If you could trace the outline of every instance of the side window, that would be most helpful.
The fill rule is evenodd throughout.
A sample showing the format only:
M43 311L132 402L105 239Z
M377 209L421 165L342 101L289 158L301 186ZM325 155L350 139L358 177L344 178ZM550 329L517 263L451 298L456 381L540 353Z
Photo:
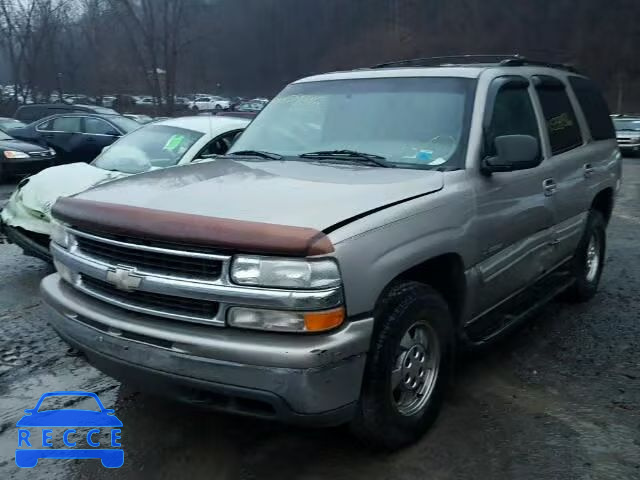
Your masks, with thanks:
M53 120L49 120L47 121L46 121L37 125L36 129L40 131L50 131L54 128L52 128Z
M593 140L601 140L612 139L616 137L614 126L610 116L610 111L607 104L600 91L592 81L579 77L570 77L569 81L577 98L584 115L592 136Z
M210 142L200 153L199 158L202 158L209 155L224 155L229 149L233 143L240 132L238 131L233 131L226 134L220 136Z
M486 146L488 155L496 155L494 141L496 137L508 135L530 135L539 140L539 129L533 105L527 88L521 87L517 88L504 88L496 96L491 124L489 128L487 142Z
M58 117L53 119L51 123L52 123L50 130L59 132L72 133L76 133L81 132L81 123L82 117Z
M85 117L84 122L84 133L90 134L109 135L113 135L116 133L115 128L105 121L101 119L92 117Z
M536 89L542 108L553 154L559 154L570 150L583 144L583 141L578 122L574 110L564 87L549 87L541 86Z

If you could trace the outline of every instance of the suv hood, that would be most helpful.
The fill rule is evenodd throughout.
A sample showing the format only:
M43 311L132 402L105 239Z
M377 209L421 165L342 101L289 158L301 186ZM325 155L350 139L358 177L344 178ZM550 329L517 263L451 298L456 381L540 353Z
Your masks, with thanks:
M341 164L305 161L241 161L222 158L210 162L155 171L115 181L84 192L74 197L85 200L221 218L303 227L324 230L341 221L414 197L440 190L443 186L443 173L436 171L382 168L347 163Z

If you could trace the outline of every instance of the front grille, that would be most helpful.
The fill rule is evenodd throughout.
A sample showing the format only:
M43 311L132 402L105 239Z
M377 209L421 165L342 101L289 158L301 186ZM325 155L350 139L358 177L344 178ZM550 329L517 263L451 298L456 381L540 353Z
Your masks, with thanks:
M169 314L173 317L178 316L191 317L205 321L214 319L219 309L219 303L213 301L185 298L137 290L130 292L119 290L107 282L83 275L81 279L83 288L90 293L92 292L106 299L111 299L124 305L136 307L153 311L148 313L167 317L163 313Z
M191 257L161 252L155 252L138 249L133 245L128 247L106 243L77 235L76 239L80 250L94 258L113 265L125 265L149 272L180 277L207 280L215 280L220 277L222 269L222 261L213 259Z

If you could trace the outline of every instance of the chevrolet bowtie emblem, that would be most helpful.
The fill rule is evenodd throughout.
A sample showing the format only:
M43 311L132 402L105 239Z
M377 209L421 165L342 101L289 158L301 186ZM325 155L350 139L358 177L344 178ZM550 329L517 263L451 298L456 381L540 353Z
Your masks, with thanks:
M117 268L112 268L107 271L106 280L118 289L126 291L133 291L139 288L143 277L135 274L135 269L130 268L115 267Z

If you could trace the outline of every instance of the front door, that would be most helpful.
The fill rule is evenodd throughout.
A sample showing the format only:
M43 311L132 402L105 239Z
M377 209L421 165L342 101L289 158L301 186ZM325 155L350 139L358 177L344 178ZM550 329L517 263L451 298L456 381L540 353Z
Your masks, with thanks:
M476 272L479 278L480 288L472 309L472 316L477 317L525 287L543 274L550 267L551 233L553 226L553 208L549 197L545 196L544 185L550 174L548 162L543 160L537 167L519 171L495 173L486 176L479 171L471 172L474 176L477 209L474 227L477 251ZM485 133L485 151L482 156L495 154L493 141L497 136L519 134L532 136L540 141L540 131L541 123L536 115L532 100L532 87L526 82L503 88L496 94L491 122Z

